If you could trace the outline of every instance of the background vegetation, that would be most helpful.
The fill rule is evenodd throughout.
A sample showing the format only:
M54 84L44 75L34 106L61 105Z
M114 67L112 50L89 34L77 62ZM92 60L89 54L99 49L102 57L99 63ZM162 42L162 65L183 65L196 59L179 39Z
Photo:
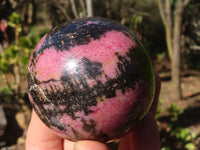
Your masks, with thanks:
M1 0L0 3L0 105L3 106L8 122L5 133L0 138L0 147L10 147L14 149L22 149L30 116L31 108L28 102L26 84L26 69L30 55L37 43L45 33L47 33L52 27L69 20L80 17L93 16L97 16L109 18L117 21L135 32L144 45L152 60L155 70L159 72L163 83L157 115L158 125L160 132L161 146L162 150L185 150L200 149L200 142L199 138L200 132L200 119L198 116L200 113L200 98L199 93L200 85L194 83L200 81L200 9L200 0L194 0L107 0L103 1L95 0L24 0L17 1L13 0ZM189 119L188 114L196 118L192 121ZM195 116L190 110L195 110Z

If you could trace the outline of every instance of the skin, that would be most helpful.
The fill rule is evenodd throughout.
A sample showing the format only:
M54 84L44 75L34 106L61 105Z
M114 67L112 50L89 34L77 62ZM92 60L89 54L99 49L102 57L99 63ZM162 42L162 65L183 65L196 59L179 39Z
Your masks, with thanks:
M67 140L62 139L59 137L42 122L38 117L34 111L33 110L31 121L28 129L26 141L26 150L95 150L112 150L105 144L100 142L94 141L89 141L85 140L76 142L72 142ZM155 115L157 107L160 90L161 85L159 77L157 73L155 73L156 83L156 90L153 103L149 111L142 121L130 132L126 135L121 138L121 142L120 142L118 150L160 150L159 132L158 131L156 122L155 117Z

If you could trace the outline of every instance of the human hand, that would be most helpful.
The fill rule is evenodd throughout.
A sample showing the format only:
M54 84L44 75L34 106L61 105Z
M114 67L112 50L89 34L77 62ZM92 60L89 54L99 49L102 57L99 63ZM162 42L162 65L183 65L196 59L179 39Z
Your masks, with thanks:
M58 136L45 125L44 124L39 118L33 110L31 120L27 134L26 143L26 150L110 150L110 148L105 144L100 142L94 141L85 140L76 142L72 142L61 138ZM135 126L133 130L123 137L121 139L118 150L160 150L159 132L158 131L156 122L155 117L160 89L161 85L159 77L156 73L155 75L156 81L156 89L153 103L149 111L142 121L140 121L136 127Z

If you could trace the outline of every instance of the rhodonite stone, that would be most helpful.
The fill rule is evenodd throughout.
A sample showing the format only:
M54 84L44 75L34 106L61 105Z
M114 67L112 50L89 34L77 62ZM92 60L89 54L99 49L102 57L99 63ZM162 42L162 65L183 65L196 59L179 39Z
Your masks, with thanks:
M154 91L154 75L151 63L142 45L133 33L125 27L113 21L101 18L81 18L64 23L54 28L40 40L33 52L27 70L28 92L31 103L35 111L41 120L58 135L64 138L72 141L85 140L97 140L102 142L106 142L118 138L127 133L145 116L152 102Z

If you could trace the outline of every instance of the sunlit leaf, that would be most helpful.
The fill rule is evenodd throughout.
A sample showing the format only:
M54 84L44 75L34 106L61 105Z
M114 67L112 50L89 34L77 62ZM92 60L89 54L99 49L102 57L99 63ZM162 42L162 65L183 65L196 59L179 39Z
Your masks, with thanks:
M196 148L196 147L193 143L189 143L185 145L185 148L188 150L195 150Z

